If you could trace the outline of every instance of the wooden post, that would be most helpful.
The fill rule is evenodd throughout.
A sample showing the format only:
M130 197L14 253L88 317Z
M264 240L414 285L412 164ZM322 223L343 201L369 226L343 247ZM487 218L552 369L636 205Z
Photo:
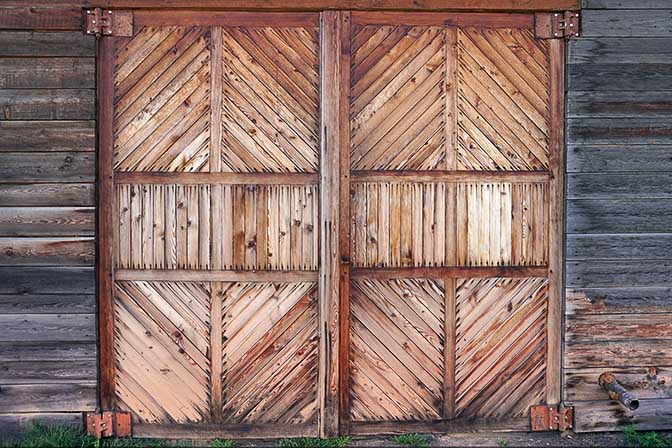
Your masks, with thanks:
M114 37L101 37L98 41L98 57L97 62L98 140L97 207L98 214L97 227L98 253L97 274L99 350L99 397L101 410L112 410L114 405L114 377L115 373L114 358L113 266L113 220L114 208L113 165L113 139Z
M341 227L339 205L341 197L340 184L340 173L341 123L340 105L342 88L341 83L341 51L342 42L341 11L325 11L320 15L321 33L321 140L320 163L320 218L321 222L320 245L321 262L319 284L320 363L319 368L318 394L320 414L319 431L321 437L330 437L338 434L339 400L339 335L341 248L339 239Z
M339 428L341 434L349 434L350 410L349 365L350 295L350 232L351 228L350 203L350 128L349 124L350 110L350 61L351 57L350 40L350 23L351 15L349 11L343 11L340 15L340 81L339 103L340 165L340 195L339 204L340 220L339 239L341 260L340 293L340 332L339 355Z
M550 105L551 109L550 130L550 169L551 173L549 187L549 266L548 270L549 280L549 297L547 321L548 336L547 351L546 384L546 405L559 405L561 398L561 387L562 369L561 360L563 296L564 198L564 39L550 39L549 43L550 47Z

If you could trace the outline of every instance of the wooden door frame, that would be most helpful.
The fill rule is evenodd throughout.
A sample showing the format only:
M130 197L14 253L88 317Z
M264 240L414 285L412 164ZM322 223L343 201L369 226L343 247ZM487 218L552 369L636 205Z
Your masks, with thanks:
M349 292L350 278L373 275L369 270L350 268L350 212L349 207L350 181L367 173L350 174L349 147L350 21L355 20L383 24L399 21L399 14L387 12L325 11L319 14L291 14L298 23L320 26L321 131L320 184L320 243L321 263L319 277L320 368L318 377L319 435L326 437L352 432L349 423ZM98 256L97 271L99 354L99 402L102 410L113 409L115 400L114 322L113 299L114 196L113 159L114 37L101 37L98 41L97 74L98 116L97 227ZM504 275L521 276L548 275L550 283L547 325L548 342L547 346L546 403L555 405L561 401L561 357L562 341L564 218L564 40L551 40L551 156L549 173L523 173L532 179L547 178L550 186L549 268L514 267L510 268L481 268L480 275ZM241 20L248 24L268 23L284 13L217 13L201 11L151 11L139 10L134 12L137 26L170 23L210 26L238 24ZM464 26L470 24L481 26L520 26L534 28L533 14L510 14L418 12L402 17L411 24ZM462 424L445 420L439 424L416 423L406 427L420 431L456 431L468 429ZM212 427L204 431L213 436L241 437L251 429L238 426L214 432ZM175 182L160 174L127 173L117 176L129 182L144 176L158 182ZM479 174L461 174L456 171L439 171L431 178L472 179ZM356 430L361 434L398 431L398 426L389 424ZM230 182L243 182L252 178L245 174L213 173ZM463 268L447 267L437 273L450 280L465 272ZM315 175L285 175L284 181L303 183L314 179ZM422 268L398 270L397 275L427 276L428 272ZM222 271L220 280L235 277L241 274ZM471 429L492 429L479 421ZM165 436L187 434L177 429ZM193 432L199 432L200 425L193 425ZM515 174L497 174L503 179ZM402 177L409 174L402 172L393 174ZM250 436L262 436L253 430ZM189 183L191 174L182 179Z

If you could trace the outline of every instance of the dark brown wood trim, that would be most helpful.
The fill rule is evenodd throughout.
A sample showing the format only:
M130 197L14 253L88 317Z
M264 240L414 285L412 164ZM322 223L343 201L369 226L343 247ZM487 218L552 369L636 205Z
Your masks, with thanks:
M46 6L83 7L126 8L181 8L261 11L319 11L333 9L352 10L440 11L542 11L577 10L581 8L580 0L417 0L328 0L184 0L35 0L6 0L6 6Z
M549 269L545 266L494 266L492 267L419 267L397 268L352 268L350 275L351 279L381 279L404 278L479 278L502 277L516 278L529 277L546 277Z
M114 359L114 355L113 268L113 220L114 200L113 177L113 103L114 77L113 73L114 39L109 37L103 37L98 40L97 79L98 113L98 151L97 204L98 218L97 235L98 247L97 280L98 302L99 372L100 407L104 410L112 410L114 405Z
M550 154L549 161L551 172L551 178L549 186L549 296L547 319L547 339L546 392L546 405L558 405L561 400L562 364L562 321L563 299L563 279L564 221L564 94L565 42L561 39L549 40L550 50Z
M521 28L534 29L534 14L508 13L456 13L422 12L406 15L394 12L374 11L352 11L352 22L359 25L393 25L416 26L450 26L492 28Z
M115 272L115 281L202 281L225 282L315 282L318 280L318 271L253 271L231 270L149 270L117 269Z
M341 41L340 64L340 71L341 85L339 110L340 116L340 198L339 202L340 218L339 236L340 250L340 331L339 354L339 430L341 434L349 434L350 412L349 355L350 339L350 257L351 220L350 211L350 132L349 119L350 115L351 31L350 24L351 16L350 12L341 12L340 17L340 35Z
M245 173L205 172L201 173L179 172L116 172L114 178L116 184L234 184L252 184L275 185L312 185L320 183L318 174L306 173Z
M0 7L0 29L29 30L80 31L82 24L82 12L81 8L73 7L41 7L28 6L24 7Z
M193 424L133 424L133 437L146 437L172 439L252 439L279 438L314 437L318 436L316 424L293 425L287 424L239 424L235 425L227 424L195 423Z
M388 182L392 181L407 182L451 182L455 183L468 182L500 182L523 183L548 182L550 176L548 172L538 171L468 171L446 170L408 171L365 171L352 171L351 176L351 182Z
M233 26L260 27L281 24L286 27L317 27L319 23L319 14L310 12L265 12L231 11L227 12L211 11L169 11L165 10L157 11L140 10L134 12L134 22L137 28L149 26L171 25L176 26Z
M529 430L529 417L522 417L497 420L484 418L474 419L461 419L425 422L353 422L351 428L351 435L363 436L391 434L420 433L439 433L443 434L450 433L488 432L496 432L525 431Z
M341 263L339 238L341 225L339 208L340 190L341 116L340 112L341 94L341 32L341 12L329 11L320 14L321 34L321 52L320 68L321 106L320 193L320 270L319 293L320 361L318 379L319 432L321 437L333 437L339 432L339 375L340 285Z

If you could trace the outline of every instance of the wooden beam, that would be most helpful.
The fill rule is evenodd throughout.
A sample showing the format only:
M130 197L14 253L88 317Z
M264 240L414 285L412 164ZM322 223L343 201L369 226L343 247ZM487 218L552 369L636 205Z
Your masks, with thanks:
M261 12L245 12L235 11L229 12L207 11L185 11L178 14L173 11L146 11L134 11L134 24L139 29L143 27L160 26L228 26L261 27L276 25L280 23L286 27L318 27L318 14L306 12L271 12L267 13Z
M504 266L482 267L468 267L419 267L397 268L352 268L350 275L351 279L383 279L406 278L434 278L438 279L445 278L479 278L498 277L513 278L536 277L546 277L548 272L548 268L544 266Z
M114 195L113 178L113 134L114 62L114 39L109 37L101 37L98 41L98 58L97 62L98 84L98 176L97 180L98 196L98 224L97 228L98 250L97 272L99 346L99 391L100 407L104 410L112 410L114 405L114 379L115 369L113 291L113 226Z
M321 14L321 64L320 68L321 98L320 200L321 207L320 220L320 261L319 298L320 358L318 381L319 429L320 437L332 437L338 433L339 423L339 345L340 283L340 217L339 205L340 199L340 150L343 143L341 139L342 117L340 112L341 94L343 89L341 75L342 32L341 12L328 11Z
M77 31L81 30L82 16L82 12L81 8L75 7L56 7L52 8L46 7L20 6L18 7L0 7L0 29L29 30L46 30L69 31Z
M341 42L340 61L340 80L341 88L339 96L340 172L340 195L339 202L340 220L339 233L340 255L340 331L339 354L339 430L341 434L349 434L350 412L350 383L349 379L350 355L350 262L351 258L350 247L351 230L350 201L350 107L351 42L350 12L342 12L339 17L341 30L340 35Z
M233 270L158 270L144 269L140 270L124 269L119 269L115 271L115 280L122 281L199 281L226 282L316 282L318 279L318 272L314 271L255 271Z
M353 171L351 174L351 182L449 182L453 183L476 182L500 182L523 183L546 182L549 180L549 173L541 171L468 171L446 170L404 171L362 171Z
M6 0L6 6L35 6L126 8L180 8L261 11L319 11L332 9L349 10L385 10L408 11L534 11L576 10L581 8L580 0L411 0L304 0L300 1L282 0L138 0L44 0L37 1L26 0Z
M191 184L254 185L313 185L319 183L319 175L309 173L252 173L204 172L199 173L183 172L116 172L114 178L115 184Z
M549 190L549 297L547 320L548 337L547 348L546 383L546 404L551 405L560 404L561 395L562 367L561 363L562 351L563 270L564 222L564 40L560 39L549 40L550 50L550 153L549 160L551 175Z
M534 29L534 15L517 13L461 13L419 12L409 15L401 15L395 12L381 11L353 11L352 16L352 23L360 25L383 25L424 26L447 26L493 28L519 28Z
M213 282L211 285L211 293L210 316L211 323L210 330L210 354L211 376L210 380L211 414L213 422L220 423L222 418L223 388L222 390L223 372L223 305L225 290L222 282Z
M455 415L456 388L455 379L456 341L456 278L446 277L444 280L445 298L444 327L444 368L443 391L443 406L442 415L444 419L453 419Z

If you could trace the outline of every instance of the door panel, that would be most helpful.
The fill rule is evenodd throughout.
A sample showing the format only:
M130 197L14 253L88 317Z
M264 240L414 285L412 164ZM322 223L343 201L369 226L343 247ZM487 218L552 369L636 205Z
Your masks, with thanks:
M370 431L367 423L481 418L523 421L532 406L546 399L549 261L551 130L551 65L549 43L534 38L533 30L485 22L476 28L468 23L444 26L441 21L450 22L450 15L428 14L414 21L397 15L358 13L350 28L349 141L350 145L349 248L350 252L349 335L349 417L355 430ZM423 20L427 26L406 26Z
M283 17L267 16L260 24L249 26L174 26L169 22L138 28L132 38L114 40L114 251L114 331L116 407L132 412L134 422L160 425L197 423L211 428L235 425L297 425L296 435L316 434L318 351L317 293L319 192L316 173L319 166L318 65L318 28L283 25Z

